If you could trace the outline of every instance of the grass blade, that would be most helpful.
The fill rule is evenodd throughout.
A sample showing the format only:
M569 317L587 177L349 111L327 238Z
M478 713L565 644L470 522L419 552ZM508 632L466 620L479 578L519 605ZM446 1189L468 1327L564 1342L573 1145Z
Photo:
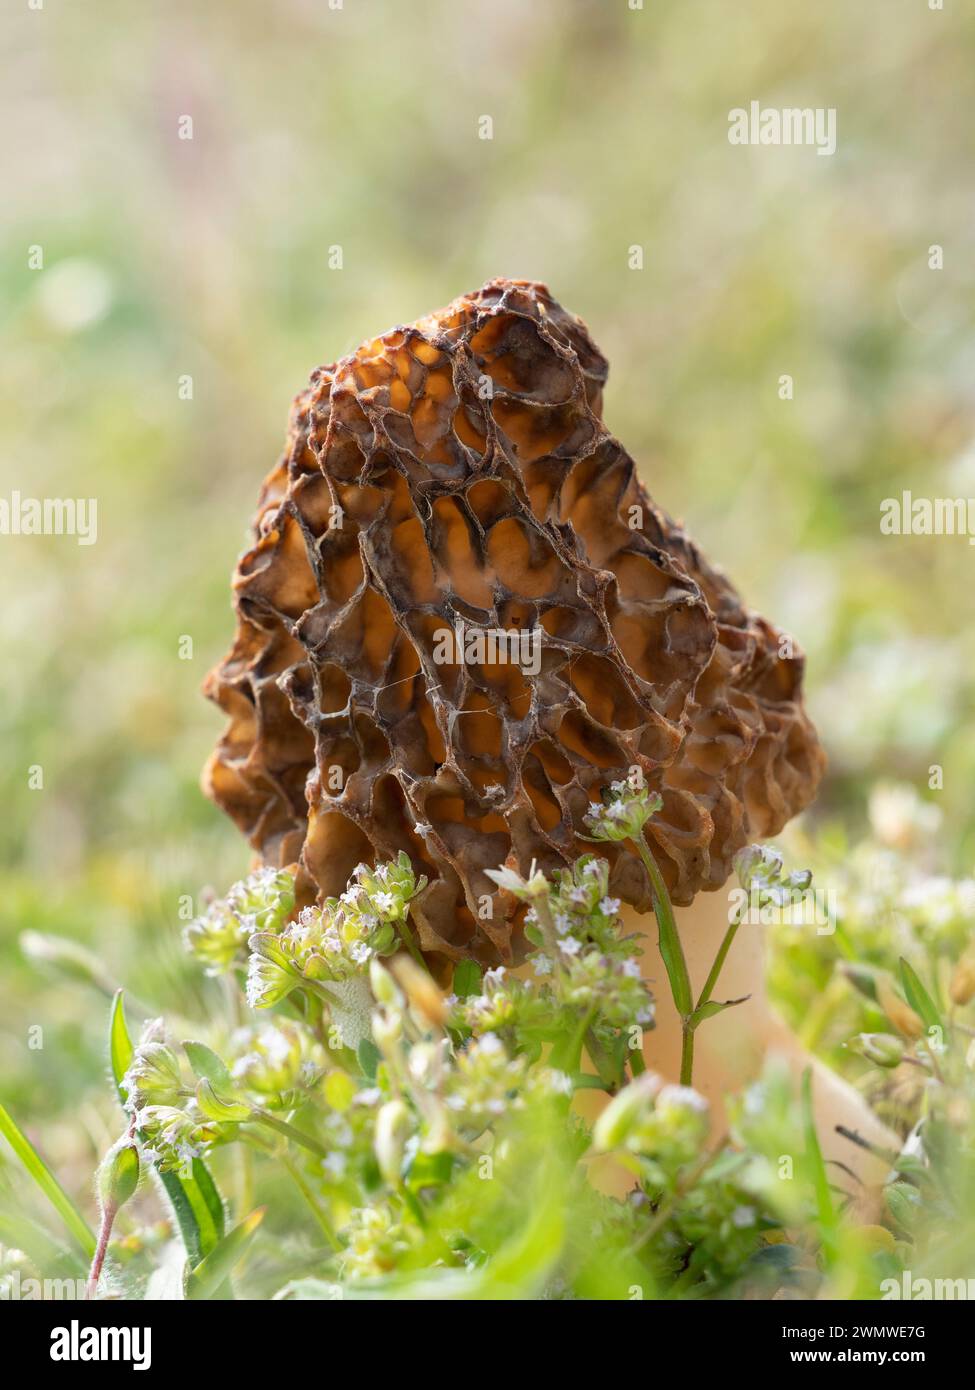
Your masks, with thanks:
M828 1267L834 1263L838 1252L838 1219L830 1185L816 1130L812 1100L812 1068L807 1068L802 1077L802 1117L805 1142L805 1157L809 1176L812 1182L824 1258Z
M187 1298L194 1300L208 1299L218 1292L245 1253L263 1219L266 1209L262 1207L257 1209L232 1229L192 1271L187 1282Z
M34 1148L4 1107L0 1104L0 1132L5 1138L27 1172L61 1218L65 1226L86 1257L90 1261L94 1253L96 1244L95 1238L82 1216Z
M943 1035L945 1030L940 1011L916 973L906 959L901 958L899 962L902 984L909 1004L920 1017L928 1030L935 1028Z

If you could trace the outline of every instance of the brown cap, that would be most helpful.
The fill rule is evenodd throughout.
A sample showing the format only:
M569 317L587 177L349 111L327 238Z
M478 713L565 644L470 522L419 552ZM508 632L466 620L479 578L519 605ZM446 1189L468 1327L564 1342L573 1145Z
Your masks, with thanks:
M521 910L483 872L507 863L550 871L588 849L582 817L608 784L639 768L664 805L646 828L650 847L678 905L725 882L734 852L753 839L775 833L814 797L825 760L801 699L802 656L769 622L746 609L729 581L650 499L628 454L602 423L600 399L608 367L583 323L560 307L542 284L498 279L410 326L392 329L331 366L318 368L294 403L286 452L262 486L253 543L233 577L239 626L233 648L204 686L231 721L204 773L205 790L231 815L265 862L300 863L299 886L305 899L341 892L356 863L387 860L403 849L430 882L413 906L421 946L442 963L469 955L491 963L519 955ZM611 843L598 848L612 860L612 892L639 908L650 902L644 870L634 853Z

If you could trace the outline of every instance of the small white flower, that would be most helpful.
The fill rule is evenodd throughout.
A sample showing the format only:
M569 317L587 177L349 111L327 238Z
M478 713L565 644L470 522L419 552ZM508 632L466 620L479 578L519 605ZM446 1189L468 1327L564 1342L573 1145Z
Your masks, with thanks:
M690 1087L674 1084L667 1084L661 1090L657 1098L658 1107L672 1106L689 1109L701 1113L706 1113L709 1108L709 1103L700 1093Z
M433 829L432 824L425 822L417 822L415 825L415 833L421 837L425 837L431 834Z
M621 973L625 976L631 978L640 978L641 974L638 962L632 959L626 959L621 966Z
M754 1225L756 1220L756 1214L754 1208L746 1206L738 1206L733 1211L731 1217L732 1223L736 1228L745 1229Z
M374 902L381 912L386 913L390 913L394 910L395 904L395 898L391 893L385 892L379 892L374 895Z
M620 900L616 898L612 898L607 896L602 899L598 905L600 912L607 916L614 916L620 912Z
M581 948L581 943L577 938L570 936L565 936L559 942L559 949L566 955L572 957L576 956Z
M323 1161L323 1167L332 1179L339 1180L344 1176L348 1164L347 1156L339 1151L332 1151Z
M533 963L533 969L536 976L544 976L552 973L552 962L547 956L539 955L534 958Z

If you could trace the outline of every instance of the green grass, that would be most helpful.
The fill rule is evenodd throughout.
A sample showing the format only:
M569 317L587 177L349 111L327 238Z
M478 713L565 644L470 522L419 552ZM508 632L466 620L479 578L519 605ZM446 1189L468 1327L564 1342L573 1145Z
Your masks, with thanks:
M585 319L612 362L605 415L637 459L653 494L808 652L809 703L831 756L831 773L807 826L827 867L864 838L868 793L880 778L908 783L942 812L935 851L942 870L962 876L975 858L972 553L963 539L881 538L879 502L906 487L950 496L975 494L969 356L972 289L965 110L975 98L972 15L880 0L803 7L702 0L630 11L624 3L424 3L421 22L410 5L351 0L339 11L297 3L169 5L163 18L100 0L87 7L22 8L9 24L20 57L0 98L10 127L27 131L5 179L0 438L4 493L99 498L99 542L86 548L67 538L0 537L0 730L4 746L0 832L0 1094L78 1206L93 1217L92 1172L117 1127L104 1033L105 994L124 981L132 1006L204 1025L222 998L180 952L183 900L240 876L247 848L198 791L198 772L221 726L198 686L231 637L229 575L261 480L280 448L289 401L313 365L496 274L536 276ZM781 944L771 974L779 1003L834 1065L861 1072L842 1045L863 1024L858 1003L833 985L837 951L887 963L889 942L860 919L838 942ZM751 100L838 107L839 152L731 149L726 111ZM53 933L94 952L104 976L88 986L22 954L21 932ZM494 141L475 139L480 114L494 114ZM176 120L194 114L194 141L177 141ZM926 268L931 243L945 246L945 270ZM327 270L327 247L343 245L344 270ZM27 247L43 246L44 270L27 270ZM630 245L644 246L644 271L626 268ZM777 396L782 373L795 378L793 401ZM5 1163L0 1197L21 1191ZM193 375L193 401L177 396L182 375ZM959 923L950 951L972 930L970 916ZM29 789L30 768L41 766L44 789Z

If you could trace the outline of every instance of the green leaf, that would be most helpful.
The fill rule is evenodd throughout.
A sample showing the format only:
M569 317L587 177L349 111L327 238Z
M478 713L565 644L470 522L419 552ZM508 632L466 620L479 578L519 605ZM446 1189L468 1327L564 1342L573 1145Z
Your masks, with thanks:
M159 1173L158 1177L172 1206L190 1265L197 1264L216 1248L224 1233L225 1218L223 1204L209 1171L201 1159L195 1158L192 1162L192 1176L187 1178L170 1171Z
M360 1042L357 1051L357 1057L361 1071L366 1080L374 1083L381 1056L379 1050L371 1038L363 1037Z
M68 1276L76 1278L88 1274L90 1261L82 1256L73 1244L62 1244L55 1240L47 1230L30 1218L19 1213L0 1212L0 1240L6 1246L22 1250L28 1254L35 1266L42 1269L52 1277Z
M746 1152L727 1151L721 1154L705 1168L698 1178L698 1182L702 1185L726 1181L730 1176L746 1166L751 1160L751 1156Z
M201 1111L206 1118L220 1124L241 1123L249 1119L253 1108L231 1095L226 1095L218 1091L209 1079L203 1077L198 1084L196 1090L196 1100Z
M605 1090L603 1082L600 1077L587 1073L577 1072L572 1075L573 1086L575 1090L586 1089Z
M0 1131L29 1175L60 1216L66 1228L89 1260L93 1257L96 1245L95 1238L84 1219L39 1155L4 1107L0 1104Z
M330 1283L314 1277L291 1280L273 1295L273 1301L336 1301L343 1297L343 1287L337 1282Z
M482 972L480 967L474 960L466 959L456 965L453 978L453 992L461 999L479 995L481 991Z
M900 958L899 962L901 979L908 1003L921 1018L927 1029L936 1028L944 1035L944 1025L939 1010L918 976L906 959Z
M109 1040L111 1067L121 1102L125 1104L126 1096L122 1088L122 1080L131 1063L135 1051L129 1035L124 1013L123 991L119 989L114 996L110 1018Z
M689 1021L692 1028L696 1028L700 1023L719 1014L729 1008L746 1002L751 996L744 996L731 1000L722 1002L716 1001L709 1001L695 1009Z
M171 1205L191 1267L197 1265L214 1249L224 1235L225 1217L223 1203L207 1167L201 1159L193 1159L191 1177L183 1177L171 1171L156 1174ZM123 992L119 989L113 1001L110 1023L110 1053L112 1070L123 1106L126 1096L121 1088L121 1081L132 1060L134 1049L125 1020Z
M448 1149L432 1154L426 1154L422 1150L418 1150L407 1171L406 1179L410 1187L415 1191L430 1187L441 1186L449 1182L454 1164L454 1156Z
M194 1073L198 1079L210 1081L219 1094L232 1094L235 1088L231 1075L225 1063L214 1051L204 1044L197 1041L184 1041L182 1045Z
M637 849L649 877L651 888L652 903L658 926L658 948L666 969L675 1005L682 1018L689 1017L694 1009L691 986L685 958L670 899L663 877L642 833L631 841Z
M831 1266L835 1261L838 1248L838 1221L829 1180L816 1132L812 1100L812 1069L808 1067L802 1075L802 1113L805 1142L805 1157L812 1183L818 1219L818 1226L825 1262Z
M186 1289L187 1298L193 1300L209 1299L216 1294L244 1255L263 1219L266 1209L262 1207L255 1210L223 1237L209 1254L194 1267L188 1278Z

